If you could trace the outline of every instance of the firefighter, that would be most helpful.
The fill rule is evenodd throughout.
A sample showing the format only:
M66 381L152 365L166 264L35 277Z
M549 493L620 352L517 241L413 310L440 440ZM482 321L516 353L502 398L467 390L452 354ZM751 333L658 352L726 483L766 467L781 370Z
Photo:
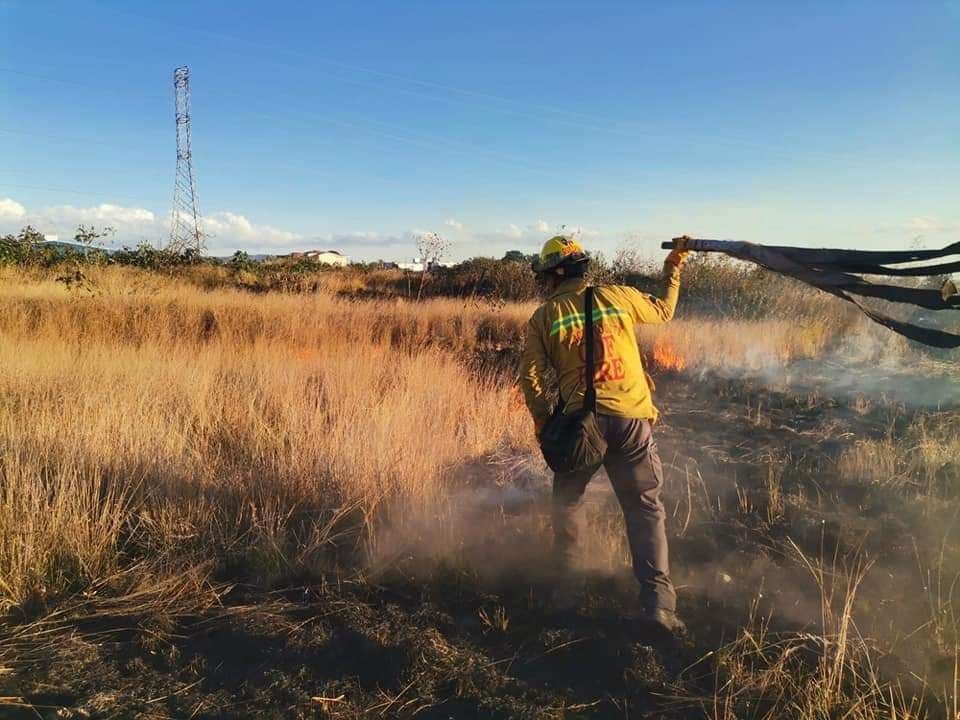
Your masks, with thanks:
M640 587L638 619L658 630L680 634L686 629L676 614L676 595L669 573L664 507L660 498L663 482L662 468L651 430L658 415L636 341L635 328L642 323L665 323L673 317L679 291L681 270L689 254L682 243L667 256L664 267L665 293L660 299L628 286L604 285L594 287L594 357L597 424L608 445L602 462L569 472L555 472L553 484L553 522L555 558L562 568L569 568L577 540L575 512L589 482L602 463L606 470L624 515L634 572ZM577 239L557 235L547 240L532 266L548 297L530 318L519 370L520 383L539 438L553 411L546 396L545 371L551 367L559 381L560 411L568 415L583 406L585 391L584 313L585 273L590 260Z

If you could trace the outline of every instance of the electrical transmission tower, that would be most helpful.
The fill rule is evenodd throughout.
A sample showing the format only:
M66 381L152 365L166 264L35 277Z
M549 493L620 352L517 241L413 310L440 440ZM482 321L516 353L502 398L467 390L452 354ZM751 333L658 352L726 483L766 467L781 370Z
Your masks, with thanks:
M192 162L189 70L187 66L175 68L173 77L174 81L177 156L170 236L168 249L176 253L191 252L201 253L203 249L203 235L200 228L200 216Z

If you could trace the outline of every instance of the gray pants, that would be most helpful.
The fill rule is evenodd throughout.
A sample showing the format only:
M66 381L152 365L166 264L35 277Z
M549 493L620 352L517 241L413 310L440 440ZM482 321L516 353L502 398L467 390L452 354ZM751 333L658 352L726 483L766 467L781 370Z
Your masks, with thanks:
M598 415L598 422L609 446L603 462L623 512L635 575L641 586L641 602L646 606L675 610L676 596L669 576L667 539L665 529L665 512L660 497L663 480L661 463L658 456L649 421L608 415ZM577 541L575 512L590 480L599 468L599 465L567 473L555 473L553 488L553 524L555 536L555 550L561 563L569 564Z

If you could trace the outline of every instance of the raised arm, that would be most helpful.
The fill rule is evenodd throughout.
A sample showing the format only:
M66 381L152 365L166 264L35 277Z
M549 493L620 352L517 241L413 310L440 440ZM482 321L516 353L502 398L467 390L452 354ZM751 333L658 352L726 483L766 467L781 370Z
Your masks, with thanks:
M668 256L664 264L663 275L665 287L663 297L659 298L642 292L634 288L622 288L628 297L634 322L652 324L663 323L672 319L674 315L679 296L681 271L690 251L674 250Z

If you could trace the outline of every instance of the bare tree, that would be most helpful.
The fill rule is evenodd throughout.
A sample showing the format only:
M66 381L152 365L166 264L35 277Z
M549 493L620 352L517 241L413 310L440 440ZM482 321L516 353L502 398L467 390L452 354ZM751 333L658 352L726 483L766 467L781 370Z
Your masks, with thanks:
M434 232L418 235L416 245L419 258L423 265L418 292L417 301L421 299L427 276L442 260L446 255L450 247L451 243L440 235Z

